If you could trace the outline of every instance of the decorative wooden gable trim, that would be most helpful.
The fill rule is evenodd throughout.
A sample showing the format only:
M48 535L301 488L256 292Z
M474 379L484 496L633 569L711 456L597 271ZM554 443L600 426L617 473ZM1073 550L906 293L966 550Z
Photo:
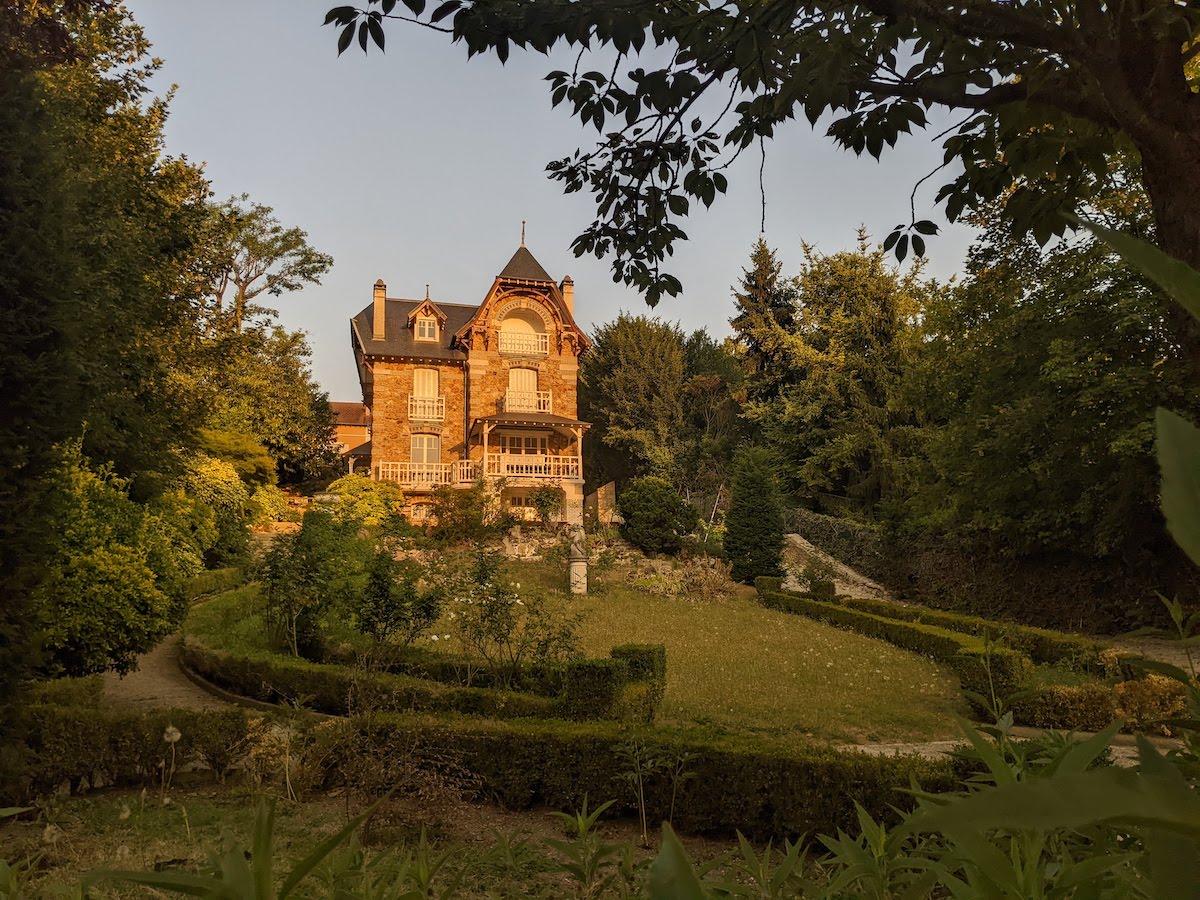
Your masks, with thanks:
M434 302L427 297L416 307L410 312L407 318L407 323L410 329L418 316L433 316L437 318L440 327L444 326L447 320L447 316L437 306Z
M570 345L576 356L590 346L590 341L576 323L566 306L558 286L553 283L537 282L497 277L477 312L454 336L454 341L464 349L470 350L473 336L479 335L486 350L497 321L513 309L529 309L543 318L548 332L552 330L557 335L559 354L565 344Z

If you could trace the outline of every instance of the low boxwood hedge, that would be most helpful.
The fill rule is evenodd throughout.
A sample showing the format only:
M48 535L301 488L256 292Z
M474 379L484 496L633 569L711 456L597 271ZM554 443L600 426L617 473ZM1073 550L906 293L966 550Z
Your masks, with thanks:
M1035 664L1059 665L1101 676L1112 674L1110 670L1119 665L1122 658L1130 655L1117 653L1103 644L1085 636L1011 623L999 622L980 617L868 598L841 597L838 601L857 610L894 619L919 622L937 627L981 637L987 634L1028 655Z
M107 708L100 704L88 706L40 703L27 706L19 715L24 751L18 780L5 786L9 801L26 802L34 797L55 792L65 785L73 792L107 786L158 783L173 760L177 772L192 764L200 764L221 781L245 754L251 717L247 711L234 707L218 710L173 709L142 711ZM168 725L179 731L172 760L172 745L165 740Z
M328 715L345 715L370 709L450 712L504 719L526 717L592 719L612 718L638 722L651 722L661 700L665 674L665 650L659 647L663 662L650 667L664 673L658 677L632 679L626 659L572 660L563 665L564 693L554 698L524 692L454 685L386 672L371 672L344 666L312 662L267 651L230 653L216 650L190 636L184 639L180 658L191 671L222 689L253 700L301 706Z
M804 748L733 736L660 729L628 729L611 722L448 719L427 716L382 714L367 721L350 718L338 726L355 732L360 753L365 742L377 764L395 758L398 772L408 766L404 748L442 749L476 777L483 794L509 808L577 809L586 795L593 804L614 798L616 814L636 811L627 781L628 757L618 748L636 740L656 759L684 759L689 778L674 785L666 774L650 776L644 785L650 819L666 819L673 785L678 791L673 824L683 832L730 834L736 830L759 839L850 829L856 824L855 802L880 819L894 819L894 809L913 806L907 790L915 780L924 790L947 791L957 783L951 761L907 756L876 756L824 748ZM327 786L336 786L339 773L335 754L321 751L333 761ZM327 739L336 743L339 737L331 731Z
M796 593L766 590L759 592L760 601L768 607L805 616L854 631L933 658L957 674L964 689L989 697L993 692L1000 697L1017 693L1032 672L1032 663L1024 653L1004 647L987 647L983 640L974 636L915 622L907 622L867 613L833 602L819 601Z
M187 580L184 586L184 595L187 600L194 600L204 596L230 590L243 584L246 580L246 571L240 567L228 567L203 572Z
M593 804L616 799L614 814L633 812L633 799L627 782L628 756L619 749L636 740L657 758L684 759L689 778L675 784L663 773L645 782L648 811L655 820L668 816L672 788L677 789L674 824L685 832L731 835L736 829L756 838L833 832L856 824L856 802L878 819L894 820L894 808L912 807L911 784L936 792L953 788L958 780L951 761L915 757L882 757L830 749L787 746L756 738L623 726L617 723L524 719L507 721L416 713L381 713L366 717L320 721L304 715L292 719L294 762L309 785L328 787L344 785L355 768L345 754L369 752L376 769L394 762L397 781L411 781L414 746L473 775L479 792L509 808L577 809L586 795ZM146 712L38 704L23 712L27 767L23 788L1 799L20 803L67 785L73 790L103 786L159 783L162 763L170 763L170 746L162 739L167 725L174 725L181 733L176 749L176 769L196 761L222 773L241 760L263 730L255 725L262 717L237 709L213 711L170 710Z

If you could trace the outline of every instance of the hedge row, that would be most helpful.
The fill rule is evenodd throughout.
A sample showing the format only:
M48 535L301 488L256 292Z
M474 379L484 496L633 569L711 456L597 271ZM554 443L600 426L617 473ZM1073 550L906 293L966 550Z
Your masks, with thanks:
M795 593L760 589L758 598L765 606L801 615L854 631L933 658L957 673L963 688L989 697L992 691L1002 697L1017 692L1032 673L1032 663L1024 653L1004 647L987 647L981 638L916 622L907 622L859 611L839 604L815 600Z
M244 569L240 567L228 567L203 572L187 580L184 587L185 598L190 601L205 596L233 589L244 583L247 577Z
M480 792L509 808L577 809L586 795L595 804L611 798L617 801L614 814L633 812L625 745L638 740L656 758L683 759L690 777L673 785L668 775L651 776L646 784L648 811L655 820L669 815L671 790L677 788L674 822L682 831L731 835L736 829L757 838L834 832L856 826L856 802L877 818L895 819L893 807L911 808L910 784L935 792L953 789L957 780L951 762L914 757L882 757L822 748L785 747L729 736L623 727L614 722L501 721L416 714L379 714L369 717L324 721L312 728L307 716L296 721L292 749L307 784L332 787L354 777L353 753L369 753L373 770L399 783L412 778L414 750L421 758L446 761L473 774ZM195 761L224 771L246 754L265 731L254 724L261 719L239 710L130 712L40 705L27 708L28 790L18 800L57 789L66 782L74 789L113 784L155 784L171 750L162 735L168 724L182 732L176 747L176 767Z
M610 719L650 723L662 698L665 679L665 650L660 646L627 645L614 649L614 658L599 660L575 660L564 664L563 691L557 698L493 688L466 687L386 672L371 672L338 665L317 663L267 652L235 654L213 649L190 637L185 639L180 656L189 669L214 684L237 695L264 702L299 705L330 715L345 715L370 709L451 712L496 718L563 717L578 719Z
M884 820L894 818L894 807L909 808L913 802L907 791L914 780L928 791L951 790L956 780L950 761L905 757L884 757L820 748L783 747L745 739L671 731L624 731L612 723L514 722L467 720L448 722L422 717L384 715L366 723L348 719L341 727L356 731L360 744L373 748L375 762L386 761L392 749L420 744L448 750L476 778L487 795L508 808L577 808L586 795L594 802L615 798L616 813L635 812L627 779L630 762L621 748L636 740L655 759L682 760L689 777L675 784L665 772L648 776L645 787L649 818L661 820L669 816L672 787L678 790L673 821L677 828L690 833L730 833L736 830L759 839L850 830L856 823L855 803Z
M174 746L174 764L177 771L196 763L212 771L221 780L245 755L251 719L247 711L238 708L200 711L181 709L142 711L107 709L100 705L72 706L41 703L28 706L22 713L25 752L18 783L5 785L5 800L24 803L37 796L55 792L65 784L71 791L116 785L161 783L164 768L172 764L172 745L165 740L167 726L173 726L180 735Z
M1037 664L1058 665L1100 676L1108 675L1120 668L1119 661L1129 655L1112 652L1106 645L1084 636L1011 623L998 622L980 617L932 609L920 606L909 606L878 599L843 597L838 602L864 612L895 619L918 622L979 637L989 634L1027 655Z

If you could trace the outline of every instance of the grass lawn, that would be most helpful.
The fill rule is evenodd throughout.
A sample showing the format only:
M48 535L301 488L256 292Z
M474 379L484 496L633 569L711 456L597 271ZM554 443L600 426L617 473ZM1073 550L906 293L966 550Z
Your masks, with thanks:
M580 634L588 655L605 655L612 646L626 642L665 643L668 662L667 691L659 714L662 721L692 722L780 737L850 742L932 741L962 736L951 714L968 715L954 676L925 658L881 642L800 617L766 609L755 601L750 587L727 599L693 599L650 595L625 583L623 572L616 569L593 580L594 592L578 600L588 612ZM514 579L548 587L565 578L560 568L546 563L510 563L508 569Z
M666 644L668 659L667 689L659 715L659 722L700 725L739 732L753 732L786 741L850 743L934 741L962 736L951 714L968 715L954 676L925 658L882 642L758 605L752 588L741 588L735 596L716 599L653 595L628 583L628 571L618 567L592 578L593 593L570 601L585 613L580 635L585 654L605 657L613 646L629 642ZM247 612L246 605L257 606L258 585L249 585L223 595L226 602L199 605L190 612L187 631L221 635L220 645L235 652L260 652L267 648L261 615ZM528 590L560 590L566 576L561 562L509 562L505 573ZM340 627L334 641L357 637L347 628ZM445 645L422 641L427 649L438 651Z

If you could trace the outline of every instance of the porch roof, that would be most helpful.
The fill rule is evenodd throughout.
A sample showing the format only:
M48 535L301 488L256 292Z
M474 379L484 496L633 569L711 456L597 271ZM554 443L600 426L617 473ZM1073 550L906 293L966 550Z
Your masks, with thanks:
M499 426L529 426L575 428L581 427L585 429L589 427L591 423L547 413L533 412L507 412L476 419L471 427L471 433L475 435L484 425Z

